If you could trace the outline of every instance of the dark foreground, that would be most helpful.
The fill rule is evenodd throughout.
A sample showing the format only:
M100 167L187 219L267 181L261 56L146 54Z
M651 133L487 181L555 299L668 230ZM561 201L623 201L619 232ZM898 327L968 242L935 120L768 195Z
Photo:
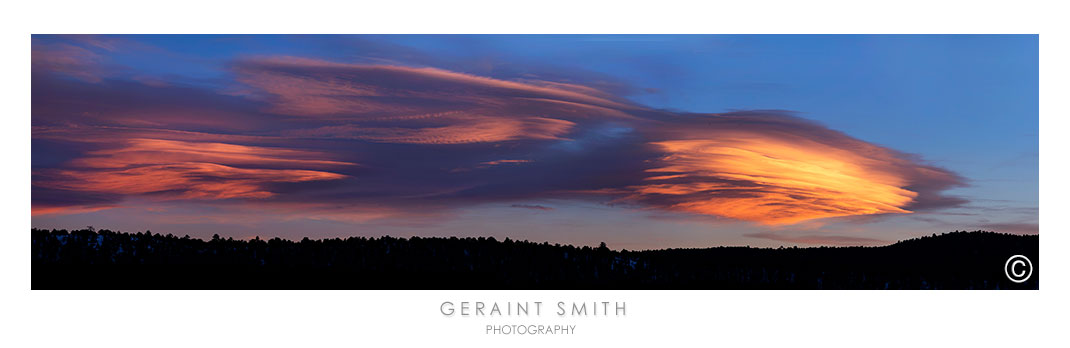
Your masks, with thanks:
M603 246L598 248L477 238L359 238L291 241L279 239L242 241L229 239L202 240L155 234L33 229L32 234L32 289L1039 289L1039 237L982 232L956 232L904 241L880 247L759 248L727 247L641 251L614 251ZM1027 256L1034 266L1031 278L1020 285L1009 281L1003 270L1008 257L1018 254Z

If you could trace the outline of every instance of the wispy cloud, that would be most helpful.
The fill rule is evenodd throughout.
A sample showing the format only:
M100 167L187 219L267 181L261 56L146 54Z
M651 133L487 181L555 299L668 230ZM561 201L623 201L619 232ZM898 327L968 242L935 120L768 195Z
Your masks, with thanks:
M515 208L519 208L535 210L548 211L554 210L554 208L541 205L527 204L512 204L511 207Z
M32 71L39 73L55 73L73 77L90 82L100 82L104 73L102 56L86 48L64 43L35 43L32 48L31 55Z

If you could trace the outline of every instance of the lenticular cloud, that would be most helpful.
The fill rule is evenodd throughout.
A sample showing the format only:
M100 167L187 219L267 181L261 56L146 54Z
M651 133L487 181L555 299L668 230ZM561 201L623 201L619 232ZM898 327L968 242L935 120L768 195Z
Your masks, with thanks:
M332 213L446 211L461 206L496 202L515 207L542 207L525 201L548 199L572 199L622 203L626 206L721 217L778 225L830 217L898 213L961 203L940 193L963 182L956 174L922 163L915 157L866 142L781 111L753 111L712 114L680 113L648 108L603 91L576 84L533 80L507 81L429 68L348 64L301 58L278 57L237 60L229 66L242 88L240 93L104 79L71 78L66 69L50 69L54 64L35 64L33 89L34 157L47 150L62 160L33 166L34 214L65 214L122 206L130 197L142 202L196 201L206 204L239 200L321 215L328 206ZM34 61L65 61L36 51Z

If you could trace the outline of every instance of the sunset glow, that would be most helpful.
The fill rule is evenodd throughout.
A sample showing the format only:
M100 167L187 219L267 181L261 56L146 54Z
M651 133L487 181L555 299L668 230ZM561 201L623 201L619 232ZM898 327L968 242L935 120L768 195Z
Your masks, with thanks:
M968 185L967 175L946 168L946 154L937 161L896 148L914 138L904 131L901 144L868 141L819 120L822 113L753 109L704 114L648 104L689 90L643 87L618 81L608 72L502 65L496 70L404 53L396 59L350 58L314 50L285 49L222 53L204 52L205 60L175 62L176 72L207 77L181 78L157 72L153 59L169 60L143 48L155 38L110 37L112 50L100 49L95 36L35 36L33 43L33 213L37 224L124 213L176 227L178 212L213 214L211 228L224 229L229 221L275 221L316 224L332 222L338 230L360 225L363 231L416 231L434 234L434 225L469 230L483 218L507 223L519 215L539 227L537 219L588 216L591 224L578 230L593 230L599 214L613 214L623 221L708 221L733 224L759 238L776 241L820 241L814 227L844 218L921 215L964 207L969 200L948 192ZM877 243L888 238L872 234L864 236L830 236L829 243L860 242ZM806 238L785 237L784 228L807 229ZM174 38L192 45L212 45L204 37ZM718 94L709 93L693 100L718 100ZM840 122L856 130L866 121ZM575 62L590 69L602 67L594 62ZM720 86L713 78L698 85Z

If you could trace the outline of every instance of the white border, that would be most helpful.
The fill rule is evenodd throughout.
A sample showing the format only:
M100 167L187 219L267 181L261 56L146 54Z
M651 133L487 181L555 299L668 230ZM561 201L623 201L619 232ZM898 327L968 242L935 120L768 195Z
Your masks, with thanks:
M3 19L3 125L0 130L8 166L3 173L3 216L8 228L0 247L2 302L0 309L0 346L131 346L411 346L417 344L448 345L653 345L753 346L813 345L856 346L1045 346L1067 341L1059 335L1065 324L1066 254L1060 250L1066 243L1064 211L1067 194L1065 181L1066 117L1061 104L1067 93L1065 10L1043 2L919 1L872 2L854 1L734 1L723 3L665 1L545 2L461 1L378 2L260 1L246 3L196 0L179 2L109 1L60 1L5 4ZM1041 195L1043 238L1041 253L1046 272L1041 291L1001 292L971 291L450 291L77 291L65 292L29 291L30 141L29 50L31 33L1041 33ZM564 337L485 336L481 327L489 321L505 323L512 321L442 317L437 311L441 300L628 301L627 317L564 319L545 314L546 321L577 324L577 335Z

